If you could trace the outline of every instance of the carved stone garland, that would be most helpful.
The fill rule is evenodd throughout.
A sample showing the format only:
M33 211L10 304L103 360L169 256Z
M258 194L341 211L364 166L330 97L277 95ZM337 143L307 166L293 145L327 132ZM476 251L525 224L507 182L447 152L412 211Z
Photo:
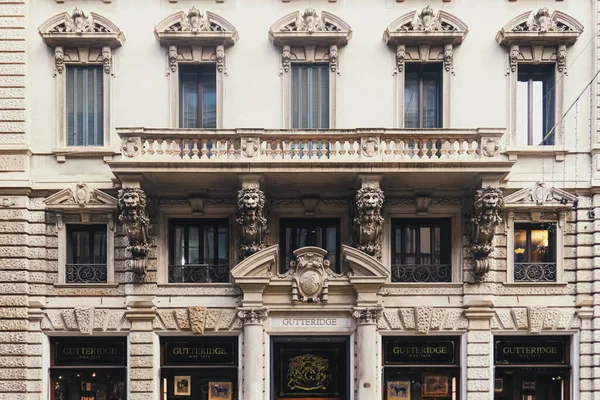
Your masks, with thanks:
M147 258L149 251L148 236L149 218L146 211L147 198L145 193L142 189L136 188L124 188L118 192L119 220L123 226L125 235L127 236L129 243L127 249L131 254L131 263L133 272L139 277L144 277L147 269Z
M359 188L355 198L356 202L356 216L353 221L358 234L358 241L356 248L378 259L381 259L381 248L382 234L384 219L382 216L382 207L385 198L383 192L380 188L368 187Z
M496 228L502 220L499 214L503 208L504 204L502 191L497 188L488 187L477 191L474 203L474 214L471 220L473 224L472 241L471 249L474 257L474 272L478 277L490 271L490 257L494 249L493 241Z
M295 260L290 262L290 269L284 276L292 275L292 301L294 304L301 303L328 303L328 278L333 277L338 277L339 275L335 273L329 268L330 262L324 258L328 252L323 249L314 247L304 247L294 251Z
M257 188L244 188L238 191L237 200L237 216L236 220L239 225L241 242L240 247L240 259L243 259L257 252L266 248L267 230L266 203L265 197L263 191Z

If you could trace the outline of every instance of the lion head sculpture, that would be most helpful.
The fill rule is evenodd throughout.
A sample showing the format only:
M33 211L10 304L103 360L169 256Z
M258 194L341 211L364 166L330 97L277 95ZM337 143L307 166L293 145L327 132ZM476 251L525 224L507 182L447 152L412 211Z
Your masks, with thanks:
M474 204L474 214L471 219L473 226L472 244L471 248L475 261L475 266L474 270L475 274L481 276L489 271L490 265L489 257L494 250L493 240L496 227L502 222L500 212L504 206L503 195L501 190L497 188L487 187L476 192Z
M147 197L143 190L138 188L124 188L118 192L119 221L123 224L124 232L128 239L129 243L127 248L131 253L133 260L145 259L149 251L148 238L148 234L149 218L146 212Z
M383 192L380 188L365 187L359 189L355 197L356 209L356 216L353 221L358 233L358 243L356 247L360 250L379 259L381 250L381 236L384 219L382 215L382 209L385 198Z
M242 258L266 248L266 231L267 227L266 208L266 200L263 191L257 188L244 188L238 191L237 200L237 216L236 220L240 226L240 230L242 241L240 254Z

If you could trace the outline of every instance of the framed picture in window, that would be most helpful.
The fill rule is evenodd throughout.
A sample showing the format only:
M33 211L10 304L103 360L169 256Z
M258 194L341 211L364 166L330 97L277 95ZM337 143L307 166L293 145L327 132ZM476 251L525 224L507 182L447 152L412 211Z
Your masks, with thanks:
M501 378L495 378L494 383L494 392L497 393L502 393L503 391L503 379Z
M440 375L425 375L423 381L423 396L447 396L449 392L449 380L448 376Z
M174 396L191 396L191 376L174 376Z
M410 400L411 396L410 386L411 382L409 381L387 381L387 400Z
M232 382L209 382L209 391L208 400L232 400Z

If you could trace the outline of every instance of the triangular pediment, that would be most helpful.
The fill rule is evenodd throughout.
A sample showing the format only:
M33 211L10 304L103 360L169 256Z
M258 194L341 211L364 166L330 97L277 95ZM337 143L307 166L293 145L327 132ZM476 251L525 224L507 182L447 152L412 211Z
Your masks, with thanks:
M120 47L125 41L125 36L116 25L107 18L93 12L87 13L77 8L70 13L66 12L55 15L42 24L38 29L39 33L46 44L53 46L63 46L84 44L98 46L109 46L112 48Z
M156 38L164 45L222 45L226 47L231 46L237 41L238 33L235 27L229 21L215 13L208 11L201 11L193 7L190 10L177 12L168 16L156 25L154 30Z
M308 8L303 11L295 11L286 15L273 24L269 31L269 38L275 45L307 45L311 44L334 45L345 45L351 37L352 31L349 24L334 14L324 11L319 14L314 8Z
M511 20L500 30L496 36L496 40L503 45L522 44L526 43L565 44L573 44L577 39L583 30L583 25L574 18L563 12L554 10L551 14L547 8L540 8L542 9L528 11L521 14Z
M100 211L113 211L117 209L118 200L102 191L90 188L83 183L78 183L74 189L66 188L46 198L44 202L49 210L60 211L66 212L71 211L76 212L82 209L90 209Z
M432 8L428 6L421 10L412 11L401 16L391 23L386 29L383 36L383 40L389 45L408 44L414 43L445 44L460 44L465 37L468 31L468 26L461 20L455 16L447 12L439 10L436 14Z
M559 188L549 187L544 182L538 182L529 188L523 188L512 194L504 197L505 208L521 208L536 207L559 208L564 208L569 209L573 207L573 203L577 203L577 196Z

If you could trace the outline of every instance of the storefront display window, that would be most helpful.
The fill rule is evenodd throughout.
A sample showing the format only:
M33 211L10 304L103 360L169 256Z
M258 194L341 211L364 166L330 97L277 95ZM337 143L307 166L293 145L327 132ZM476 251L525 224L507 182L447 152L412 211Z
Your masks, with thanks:
M161 384L162 400L237 400L238 354L238 337L216 337L214 338L166 338L161 341L161 364Z
M51 341L52 363L50 372L51 386L51 400L127 400L126 381L126 342L124 338L106 338L92 340L79 338L61 338Z
M459 338L451 337L423 338L401 337L383 337L383 344L384 383L383 392L383 400L459 400L459 377L460 373L459 360Z
M494 400L569 400L570 385L569 348L569 337L564 337L495 337L495 363Z

